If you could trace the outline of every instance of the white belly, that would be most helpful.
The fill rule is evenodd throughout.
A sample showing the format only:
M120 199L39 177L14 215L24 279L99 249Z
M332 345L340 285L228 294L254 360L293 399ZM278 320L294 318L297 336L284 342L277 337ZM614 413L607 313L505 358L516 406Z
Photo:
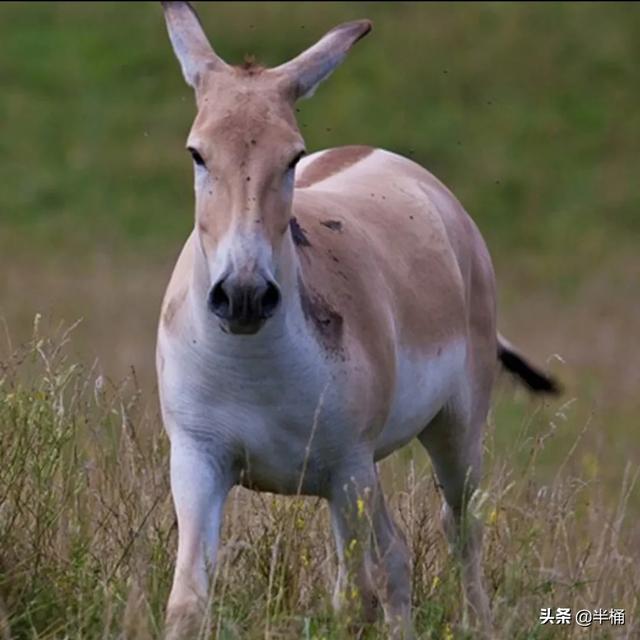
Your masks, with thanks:
M297 345L290 343L276 354L258 351L247 343L247 351L222 354L214 348L161 336L164 367L159 378L164 420L170 435L176 429L187 432L214 456L233 460L241 481L253 488L287 494L299 492L323 495L332 470L355 452L366 428L354 413L358 407L357 399L349 397L349 363L326 357L309 344ZM398 350L395 389L387 421L372 446L376 460L384 457L419 434L451 396L465 360L465 345L462 340L428 356L417 356L409 350Z
M429 356L415 354L408 349L398 349L395 391L391 408L387 422L375 444L375 459L380 460L408 442L423 430L458 389L466 358L466 346L463 339L449 344Z
M160 378L163 413L169 434L176 429L186 431L211 450L213 456L226 455L234 458L242 482L253 488L287 494L297 492L322 494L330 470L345 454L352 451L358 436L346 411L346 367L324 359L309 348L297 350L294 345L276 357L248 359L240 357L223 357L213 352L207 354L167 341L163 346L165 366Z

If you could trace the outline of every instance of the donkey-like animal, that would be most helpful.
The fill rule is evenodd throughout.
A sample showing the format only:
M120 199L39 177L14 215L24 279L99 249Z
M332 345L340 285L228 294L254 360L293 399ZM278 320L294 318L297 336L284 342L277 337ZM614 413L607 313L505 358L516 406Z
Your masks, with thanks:
M392 638L410 638L410 561L405 540L386 507L375 463L417 436L431 457L444 497L445 529L461 560L464 601L485 629L489 624L489 605L481 574L481 528L465 508L479 481L483 431L498 359L536 390L552 391L554 382L533 368L497 335L494 273L487 248L476 226L450 191L420 165L393 153L364 146L347 146L304 155L305 146L295 119L295 101L310 95L372 26L367 19L341 24L296 58L276 68L228 65L213 51L192 8L185 2L164 2L164 10L170 38L187 83L195 89L198 112L186 143L195 164L195 226L178 260L163 302L157 345L157 367L163 418L171 443L171 483L179 530L177 561L167 612L169 633L182 638L202 614L214 562L226 495L236 483L261 491L321 496L328 499L340 566L334 598L335 606L355 606L344 594L357 592L362 621L371 620L379 600Z

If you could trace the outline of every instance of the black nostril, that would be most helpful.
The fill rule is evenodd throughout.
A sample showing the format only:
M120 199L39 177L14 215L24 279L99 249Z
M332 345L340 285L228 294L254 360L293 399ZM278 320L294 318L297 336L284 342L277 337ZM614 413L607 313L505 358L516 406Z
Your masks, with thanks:
M224 282L222 279L213 287L209 295L209 307L212 312L219 317L228 319L230 311L230 300L223 286Z
M267 287L260 302L261 311L261 315L264 319L270 317L275 311L280 301L280 292L278 288L274 283L268 281Z

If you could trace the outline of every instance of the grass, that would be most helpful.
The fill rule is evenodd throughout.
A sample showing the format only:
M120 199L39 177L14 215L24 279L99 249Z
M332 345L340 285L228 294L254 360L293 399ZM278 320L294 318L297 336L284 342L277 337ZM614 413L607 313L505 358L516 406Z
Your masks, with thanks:
M118 386L69 360L69 329L47 338L36 321L33 339L0 364L0 638L154 638L160 635L176 546L176 530L169 492L167 444L154 404L138 390L134 375ZM489 455L483 491L476 495L473 508L485 522L485 567L498 638L532 639L584 637L585 631L574 624L562 629L539 625L540 608L625 608L627 623L623 628L604 624L591 632L598 638L636 637L640 629L639 529L627 506L640 471L628 463L615 496L601 492L597 472L589 478L570 472L575 446L563 452L564 460L549 483L538 480L537 460L552 441L553 426L568 409L559 402L528 414L507 456ZM326 508L320 499L285 498L235 489L227 506L222 547L204 638L342 638L346 633L341 621L332 614L329 602L337 567ZM391 505L412 549L414 616L419 638L468 638L461 626L457 568L449 556L438 521L440 498L424 456L411 447L383 463L382 473ZM502 425L491 421L487 441L488 451L494 451L493 438ZM366 637L385 637L381 622Z
M231 61L240 61L248 50L268 64L276 64L299 52L337 22L368 14L376 28L312 100L300 104L300 124L310 150L354 142L383 146L415 158L448 183L472 212L498 258L522 253L535 258L526 268L538 277L552 276L550 286L570 286L580 279L583 264L604 258L622 243L630 250L639 226L640 187L633 171L640 138L639 91L635 77L640 37L640 6L621 3L483 4L357 3L204 3L198 8L217 51ZM7 244L24 237L50 251L82 247L166 252L185 236L191 221L191 165L183 146L194 111L191 91L183 82L166 37L160 7L150 3L35 4L9 3L0 6L0 74L3 78L2 118L10 124L0 142L5 174L0 201Z

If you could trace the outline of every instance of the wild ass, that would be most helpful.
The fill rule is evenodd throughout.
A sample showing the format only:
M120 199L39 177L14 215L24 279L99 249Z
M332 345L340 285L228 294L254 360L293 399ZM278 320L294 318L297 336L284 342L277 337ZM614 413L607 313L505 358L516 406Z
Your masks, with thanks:
M393 153L364 146L346 146L307 155L294 113L296 100L310 95L372 26L367 19L341 24L296 58L276 68L228 65L213 51L192 8L185 2L164 2L164 10L170 38L187 83L195 89L198 111L187 142L195 170L195 226L181 253L166 293L158 332L157 363L163 418L171 443L171 483L179 530L177 561L167 612L170 634L182 638L202 614L216 551L226 495L236 483L261 491L321 496L328 499L340 564L334 606L344 605L347 588L356 587L362 620L372 620L379 599L392 637L407 638L411 635L409 556L405 541L386 508L375 463L417 436L431 457L446 502L443 512L447 534L461 561L465 600L485 628L489 622L489 605L481 574L481 527L464 508L479 481L483 432L498 358L535 390L553 391L553 382L534 369L497 335L494 273L487 248L476 226L450 191L420 165Z

